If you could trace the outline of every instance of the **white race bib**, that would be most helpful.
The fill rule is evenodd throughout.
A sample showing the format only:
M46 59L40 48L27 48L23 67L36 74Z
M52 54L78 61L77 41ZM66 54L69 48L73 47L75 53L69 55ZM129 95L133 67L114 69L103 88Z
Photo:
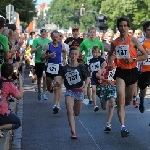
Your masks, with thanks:
M130 58L129 47L129 45L119 45L121 46L116 46L116 57L120 59Z
M150 65L150 55L148 55L148 60L147 58L144 62L143 60L143 65Z
M108 80L113 81L114 81L113 77L114 77L116 69L111 70L113 71L109 71Z
M59 64L48 63L47 72L53 74L58 74L59 68Z
M66 80L67 80L69 85L73 85L80 82L81 80L80 75L79 77L79 73L76 68L75 70L68 72L65 74L66 78Z
M106 60L108 56L108 52L105 52L104 60L105 59Z
M92 56L88 57L87 58L87 64L88 66L91 58L92 60L93 56Z
M99 71L100 69L100 61L93 63L90 64L90 67L92 72L95 71Z

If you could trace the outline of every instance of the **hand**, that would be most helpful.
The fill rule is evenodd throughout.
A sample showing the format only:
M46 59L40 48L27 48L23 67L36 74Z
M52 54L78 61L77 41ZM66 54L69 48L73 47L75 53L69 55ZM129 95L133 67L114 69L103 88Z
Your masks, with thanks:
M68 45L72 45L72 41L71 40L68 44Z
M50 53L48 56L51 58L55 58L56 56L56 52L52 52L54 53Z
M147 54L150 54L150 49L146 49Z
M133 59L131 58L125 58L124 61L125 59L125 63L129 63L133 62Z
M19 81L22 81L22 77L20 73L19 74Z
M84 86L82 90L85 96L87 95L87 87L85 85L85 88Z
M43 42L42 41L39 45L41 48L43 46Z
M63 65L66 65L66 59L63 59Z
M107 83L110 84L111 84L111 81L110 80L106 80Z

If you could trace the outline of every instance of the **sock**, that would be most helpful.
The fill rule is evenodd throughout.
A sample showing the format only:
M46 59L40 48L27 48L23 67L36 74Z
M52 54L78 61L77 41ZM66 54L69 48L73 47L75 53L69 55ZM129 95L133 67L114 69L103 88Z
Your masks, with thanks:
M142 106L144 102L144 98L140 97L140 103Z
M126 127L123 125L121 126L121 130Z

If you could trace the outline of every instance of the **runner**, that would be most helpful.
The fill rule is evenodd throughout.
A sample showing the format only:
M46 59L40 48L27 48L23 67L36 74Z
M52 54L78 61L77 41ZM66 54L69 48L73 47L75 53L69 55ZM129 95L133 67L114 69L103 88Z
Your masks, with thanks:
M58 83L62 82L62 75L63 65L67 64L66 63L66 51L64 45L63 46L61 42L60 44L60 36L58 31L56 30L54 30L51 34L52 42L45 46L44 50L42 54L41 59L47 59L47 64L48 62L46 69L46 77L47 89L49 92L51 91L53 87L52 86L52 82L54 79L54 86L55 84L55 83L60 82ZM60 108L59 104L61 99L62 91L62 85L58 86L60 87L54 87L54 100L53 113L55 114L59 112L57 111L61 109Z
M84 59L85 65L88 67L90 59L93 57L92 54L92 50L93 46L98 46L101 51L101 55L105 56L104 55L104 52L103 54L104 48L102 42L98 39L96 37L96 29L94 27L90 27L92 28L89 28L88 32L89 36L89 38L88 38L81 43L79 47L80 52L84 52L83 51L85 52ZM91 97L91 93L90 84L89 84L87 92L87 94L89 101L90 106L93 102Z
M114 109L114 104L116 97L116 89L115 82L113 78L114 74L115 74L116 66L113 62L113 69L114 70L110 71L109 70L108 62L104 61L103 64L102 64L100 69L96 75L96 77L100 79L101 81L101 83L97 86L96 93L97 91L97 96L100 98L101 106L102 109L105 110L106 110L108 106L109 108L108 113L108 117L106 125L104 129L104 131L111 131L111 120L113 115Z
M150 21L146 21L143 25L143 30L145 33L145 38L146 38L144 42L143 41L143 46L144 48L148 54L148 59L142 62L141 70L141 74L139 76L138 83L139 89L140 87L140 92L139 97L140 95L140 100L139 109L141 113L144 113L145 109L144 104L144 99L146 95L147 87L148 86L150 85Z
M100 66L104 63L102 62L105 62L105 59L100 56L101 54L100 50L98 46L94 46L92 49L92 53L93 57L94 58L90 59L89 66L91 73L92 73L91 78L92 94L92 98L94 105L94 110L95 112L99 110L99 107L97 106L96 99L96 88L98 84L98 78L96 77L96 73L100 70Z
M82 107L82 102L84 99L84 95L86 95L87 91L87 87L90 81L90 77L89 73L87 69L83 64L79 64L77 61L77 59L79 56L79 52L77 48L78 47L72 47L70 48L69 55L71 59L71 62L65 66L64 67L62 75L63 75L64 80L64 84L66 88L65 99L66 106L68 119L70 128L71 128L71 135L72 133L71 139L77 139L77 136L75 130L75 124L74 115L77 116L79 115ZM85 84L83 88L83 85L83 81L85 81Z
M42 52L42 51L45 45L51 42L49 41L51 40L47 39L46 27L45 29L45 27L41 27L40 31L41 35L41 37L37 38L36 37L33 41L31 53L35 53L35 74L37 75L37 79L38 95L38 100L43 100L41 99L47 100L46 91L46 79L47 78L43 77L43 93L42 95L41 86L41 81L43 74L43 73L45 66L45 61L40 59Z
M113 61L113 54L115 51L116 58L116 62L117 68L115 73L114 78L116 81L117 103L118 101L117 111L120 123L121 123L121 135L123 138L128 136L129 134L128 130L126 130L124 121L125 117L124 105L125 106L129 105L132 100L133 95L136 87L136 83L138 78L137 61L143 61L148 58L148 57L145 51L139 41L135 38L128 35L128 31L130 26L129 21L127 18L122 18L117 19L117 26L119 30L120 34L120 37L115 40L111 45L111 49L109 55L108 60L110 68L112 67ZM141 56L137 56L137 49L141 52Z

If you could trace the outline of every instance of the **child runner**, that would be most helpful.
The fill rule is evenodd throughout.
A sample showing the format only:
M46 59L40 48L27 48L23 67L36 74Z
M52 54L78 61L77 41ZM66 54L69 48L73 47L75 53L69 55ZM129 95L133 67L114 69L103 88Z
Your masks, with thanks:
M78 60L79 55L79 51L77 48L77 47L72 46L69 51L70 63L65 66L64 67L63 71L62 76L64 79L64 84L66 88L65 98L65 102L67 111L67 115L69 123L69 125L71 129L71 135L72 133L71 139L77 139L77 134L76 136L75 128L74 113L77 117L80 113L82 105L82 101L84 100L84 95L88 94L87 93L87 89L88 85L90 82L90 73L89 73L87 68L82 64L78 63L77 58ZM85 85L84 83L85 80ZM56 84L55 85L56 87Z
M92 49L92 53L93 57L94 58L90 59L89 64L90 71L92 72L91 78L92 92L92 97L94 104L94 110L95 112L99 110L99 108L96 103L96 88L98 84L98 80L96 76L96 73L100 70L100 66L104 63L102 62L105 62L105 59L100 56L101 52L100 54L100 50L98 46L94 46Z
M114 63L113 64L113 68L110 72L109 69L108 63L104 62L101 66L101 67L97 74L96 73L96 77L100 79L101 81L100 85L98 85L97 90L97 95L100 99L101 103L101 108L104 110L106 110L107 106L109 107L108 113L108 117L106 125L104 129L104 131L111 131L111 120L113 115L114 109L114 104L116 97L116 89L115 82L113 78L113 77L115 73L116 67Z

